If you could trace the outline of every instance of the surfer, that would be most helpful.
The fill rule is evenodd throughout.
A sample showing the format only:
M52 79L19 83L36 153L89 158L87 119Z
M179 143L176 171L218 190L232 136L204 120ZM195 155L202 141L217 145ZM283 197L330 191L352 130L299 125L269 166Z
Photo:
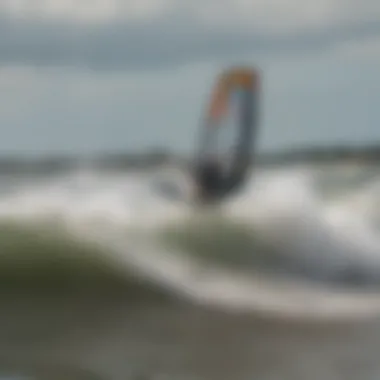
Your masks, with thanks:
M223 163L215 159L209 159L201 164L194 175L197 188L197 198L202 203L211 203L222 199L231 193L237 191L243 183L246 175L244 166L241 171L235 169L235 171L229 175L226 175L223 167Z
M215 199L220 197L222 192L223 186L223 171L220 162L214 159L209 159L211 160L206 161L199 166L195 175L195 180L197 188L197 195L198 199L204 202L208 202Z
M239 189L245 181L249 167L255 127L254 111L256 106L253 95L256 91L258 76L255 70L244 68L233 68L223 73L219 79L213 95L206 123L203 129L202 146L202 153L197 155L197 163L193 177L196 187L196 198L201 204L214 203L223 199ZM234 90L241 90L239 109L240 124L236 129L237 141L236 148L230 158L230 163L219 154L211 153L216 151L217 134L220 130L220 123L227 111L229 104L229 97ZM230 169L225 170L226 163Z

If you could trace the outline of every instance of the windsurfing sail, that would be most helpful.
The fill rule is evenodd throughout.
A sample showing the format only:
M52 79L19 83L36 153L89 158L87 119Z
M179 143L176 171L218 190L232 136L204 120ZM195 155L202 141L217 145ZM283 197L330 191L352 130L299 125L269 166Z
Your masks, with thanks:
M215 197L224 197L239 188L244 182L253 157L255 139L258 121L259 83L259 73L255 68L235 67L225 71L218 77L211 96L211 100L206 111L206 116L201 131L200 151L197 151L195 179L201 191L207 191L211 190ZM214 177L210 182L210 175Z

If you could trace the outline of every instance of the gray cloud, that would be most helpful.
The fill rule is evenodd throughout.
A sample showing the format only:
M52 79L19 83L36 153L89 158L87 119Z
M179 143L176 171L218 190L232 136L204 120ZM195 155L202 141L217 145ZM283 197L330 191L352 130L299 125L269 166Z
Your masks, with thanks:
M358 22L351 21L344 24L311 29L296 33L276 34L257 28L211 28L194 18L173 12L151 21L115 21L104 24L83 24L60 20L39 19L39 20L15 18L6 13L0 14L0 65L19 64L49 66L82 66L94 69L117 70L150 68L159 66L164 67L206 60L223 59L244 54L271 55L294 54L331 48L343 41L355 40L359 41L380 34L380 20L362 20Z

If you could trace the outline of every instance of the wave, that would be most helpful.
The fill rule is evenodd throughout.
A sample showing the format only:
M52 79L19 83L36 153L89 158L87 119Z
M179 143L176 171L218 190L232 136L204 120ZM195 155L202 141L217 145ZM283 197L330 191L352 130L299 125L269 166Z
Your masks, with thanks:
M56 226L41 224L29 224L13 222L3 222L0 226L0 278L1 292L18 291L25 293L63 294L94 291L100 294L124 294L126 298L131 300L148 299L161 299L168 298L166 294L134 274L126 268L121 269L107 258L106 252L92 242L76 239L66 231Z
M324 199L318 189L318 171L308 167L257 172L245 190L216 211L197 213L185 203L160 196L157 192L150 173L78 172L38 182L28 180L0 197L0 212L3 222L0 228L0 242L2 281L10 286L33 284L46 289L91 287L125 292L134 299L144 300L168 298L231 312L263 312L290 317L315 318L344 318L378 314L380 310L380 298L377 294L380 277L380 242L377 221L380 211L376 206L379 199L374 190L380 180L370 175L355 188L345 188L336 196Z

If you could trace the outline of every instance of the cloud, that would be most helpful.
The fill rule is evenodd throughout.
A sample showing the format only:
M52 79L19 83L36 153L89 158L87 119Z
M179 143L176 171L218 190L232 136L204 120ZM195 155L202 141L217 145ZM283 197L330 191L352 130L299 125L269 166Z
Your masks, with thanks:
M127 1L121 0L47 0L3 0L0 6L2 11L11 16L17 18L21 17L23 18L64 20L68 20L89 23L97 23L105 21L109 21L120 17L124 19L145 19L158 14L168 5L170 0L129 0Z
M6 0L0 7L0 65L18 64L44 66L81 66L96 69L118 70L142 68L169 67L203 61L224 60L249 54L258 56L285 55L331 49L349 41L362 41L380 35L380 3L376 0L363 0L360 5L352 0L323 0L312 3L299 0L259 0L254 2L246 0L207 0L187 2L176 0L63 0Z

